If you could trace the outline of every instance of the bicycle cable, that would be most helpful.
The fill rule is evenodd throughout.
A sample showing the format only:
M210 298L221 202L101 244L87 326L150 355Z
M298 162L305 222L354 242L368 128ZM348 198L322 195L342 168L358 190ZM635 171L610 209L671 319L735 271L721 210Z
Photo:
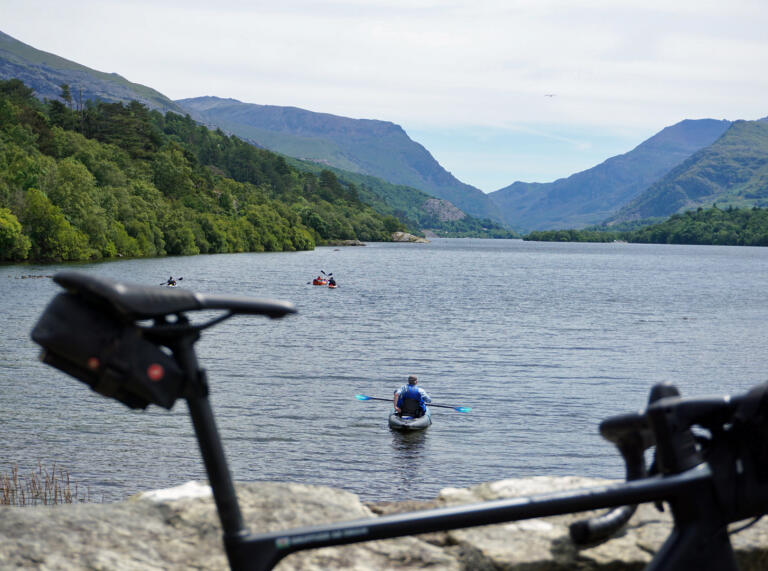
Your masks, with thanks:
M760 515L755 517L749 522L739 527L728 531L728 535L733 535L739 533L756 524L764 515Z

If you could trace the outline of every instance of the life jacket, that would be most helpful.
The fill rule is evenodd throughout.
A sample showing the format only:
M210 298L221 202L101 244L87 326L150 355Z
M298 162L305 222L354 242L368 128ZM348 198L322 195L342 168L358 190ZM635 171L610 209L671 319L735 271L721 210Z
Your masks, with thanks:
M401 392L398 399L398 407L400 408L402 416L412 416L419 417L425 414L426 410L426 405L424 402L422 394L415 385L406 385Z

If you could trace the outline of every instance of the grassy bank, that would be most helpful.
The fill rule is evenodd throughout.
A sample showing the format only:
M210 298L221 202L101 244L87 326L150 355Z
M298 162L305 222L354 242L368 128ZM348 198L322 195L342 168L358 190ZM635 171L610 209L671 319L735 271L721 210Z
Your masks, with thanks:
M0 473L0 505L4 505L22 507L26 506L83 503L91 501L88 491L83 492L79 489L78 484L72 481L68 472L54 463L50 471L39 462L37 470L25 474L21 474L17 465L13 465L9 473Z

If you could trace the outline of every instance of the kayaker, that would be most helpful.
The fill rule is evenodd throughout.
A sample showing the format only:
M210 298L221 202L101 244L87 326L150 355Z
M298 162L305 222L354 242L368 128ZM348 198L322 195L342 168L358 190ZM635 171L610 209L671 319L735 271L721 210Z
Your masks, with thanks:
M329 285L334 286L336 286L336 282L334 278L332 277L330 277L329 281Z
M420 387L417 387L417 377L413 375L408 377L408 384L404 384L394 393L394 407L396 412L401 416L404 414L409 416L422 417L426 412L426 403L431 402L431 398L427 392Z
M173 278L171 275L165 285L170 286L175 286L177 282Z

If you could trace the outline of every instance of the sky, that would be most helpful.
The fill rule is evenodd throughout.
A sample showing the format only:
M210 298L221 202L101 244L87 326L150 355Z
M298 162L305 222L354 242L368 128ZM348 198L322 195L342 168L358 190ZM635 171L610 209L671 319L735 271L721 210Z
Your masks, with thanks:
M27 44L100 71L117 73L131 81L151 87L174 100L209 95L259 104L290 106L348 117L390 121L401 126L413 140L425 146L445 169L462 181L491 193L516 181L549 182L592 167L613 156L626 153L667 126L685 119L758 119L768 115L768 2L762 0L221 0L0 0L0 30Z

